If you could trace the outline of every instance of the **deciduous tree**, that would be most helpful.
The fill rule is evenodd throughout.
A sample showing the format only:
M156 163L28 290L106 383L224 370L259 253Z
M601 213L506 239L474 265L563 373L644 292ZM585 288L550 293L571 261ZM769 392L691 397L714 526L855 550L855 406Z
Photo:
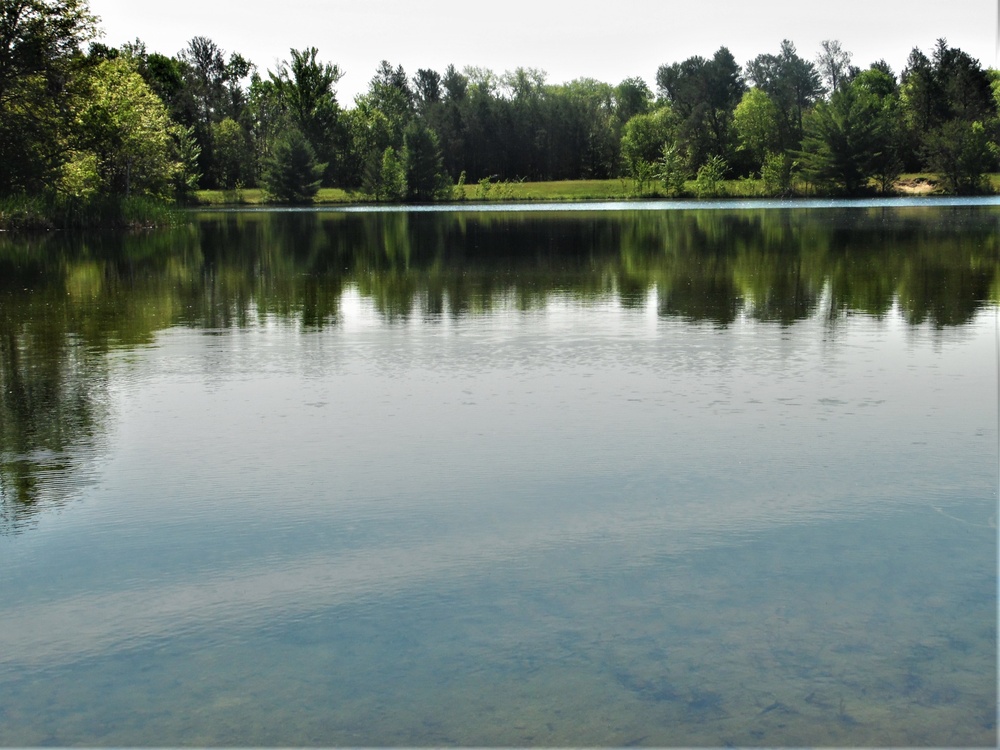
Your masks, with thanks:
M76 95L72 89L72 69L83 44L97 34L96 21L85 0L0 0L0 195L21 191L39 192L51 185L53 177L61 168L67 153L67 130L72 118L71 108L65 105Z
M767 93L778 109L779 117L779 141L782 150L798 149L802 136L802 125L805 114L822 93L823 89L820 76L814 65L799 56L792 41L784 40L777 55L761 54L746 65L746 78Z
M680 63L659 67L657 74L657 83L660 96L670 103L680 120L679 137L683 142L694 169L714 155L729 159L733 149L732 116L746 89L741 70L727 47L721 47L709 61L697 55Z
M734 112L734 126L739 146L749 157L751 169L759 170L767 154L779 150L779 113L771 98L764 90L755 87L746 92Z
M165 196L170 194L176 172L180 169L171 135L176 125L171 122L165 106L145 82L130 59L121 57L101 62L87 74L85 92L76 119L74 151L78 160L90 154L94 156L100 192L127 195L138 193Z
M850 78L852 53L844 50L838 40L823 40L821 44L821 48L815 61L817 69L826 85L828 93L832 94L841 88Z

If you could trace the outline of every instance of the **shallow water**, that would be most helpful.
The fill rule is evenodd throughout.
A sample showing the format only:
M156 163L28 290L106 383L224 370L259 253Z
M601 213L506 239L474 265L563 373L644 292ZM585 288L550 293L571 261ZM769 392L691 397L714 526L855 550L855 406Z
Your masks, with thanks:
M996 744L997 505L997 210L994 206L924 207L452 214L202 213L182 230L129 237L53 238L0 244L3 390L0 455L0 745L737 745L992 746Z

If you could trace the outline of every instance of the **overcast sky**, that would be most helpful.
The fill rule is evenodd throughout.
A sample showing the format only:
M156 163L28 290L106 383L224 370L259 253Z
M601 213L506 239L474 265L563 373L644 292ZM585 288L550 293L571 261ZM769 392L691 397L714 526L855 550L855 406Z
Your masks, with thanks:
M418 67L443 71L448 65L488 67L499 73L519 66L543 69L554 84L586 76L614 84L629 76L642 76L653 88L657 66L697 55L709 57L721 46L727 46L741 65L761 53L775 53L784 37L793 41L802 57L813 60L823 39L837 39L862 68L884 57L898 74L914 45L929 53L940 36L980 60L984 67L997 67L998 0L839 0L821 3L798 0L613 0L609 2L549 0L504 0L492 3L481 0L245 0L89 0L92 11L101 17L106 43L115 46L139 37L150 50L174 56L194 36L208 36L228 53L238 51L257 65L262 73L287 57L290 48L318 47L320 60L337 63L346 74L338 88L338 100L350 107L356 94L363 92L382 58L404 67L411 79Z

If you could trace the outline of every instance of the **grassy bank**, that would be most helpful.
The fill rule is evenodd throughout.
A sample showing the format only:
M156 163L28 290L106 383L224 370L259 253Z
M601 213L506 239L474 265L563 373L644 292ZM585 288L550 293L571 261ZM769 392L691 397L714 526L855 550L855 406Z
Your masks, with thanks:
M109 228L114 229L162 226L177 223L179 214L172 205L149 198L112 196L84 200L55 196L14 196L0 200L0 231ZM644 199L664 199L668 197L659 182L640 184L629 178L618 179L538 182L507 181L467 184L453 188L453 201L470 203L602 201ZM767 187L761 180L741 179L721 181L711 195L699 196L697 184L693 181L686 182L682 198L762 198L770 196ZM269 205L261 189L198 191L194 196L195 206ZM943 193L937 175L924 173L903 175L895 184L892 195L934 195ZM365 192L323 187L315 198L315 205L339 205L374 203ZM792 194L799 197L816 195L807 184L795 183ZM987 176L991 193L1000 193L1000 173Z
M268 201L263 190L258 188L245 188L237 190L201 190L196 192L194 196L196 205L205 206L266 205ZM326 205L331 205L355 203L362 203L367 201L367 197L359 191L349 191L339 188L321 188L315 199L313 204Z
M0 230L6 231L140 228L145 227L170 225L178 221L178 212L171 204L145 197L105 196L87 199L77 199L60 196L34 196L20 195L0 199Z
M559 202L646 199L663 199L669 197L658 181L641 185L629 178L618 179L538 182L509 181L467 184L453 188L454 202ZM682 198L765 198L771 194L762 180L755 179L723 180L711 195L698 196L698 185L693 180L686 183ZM236 191L211 190L199 191L195 196L196 204L201 206L268 205L263 191L259 189L243 189ZM893 195L933 195L942 193L937 175L923 173L903 175L896 183ZM314 205L336 205L374 203L365 193L337 188L322 188L316 197ZM794 183L792 194L800 198L817 194L805 183ZM1000 193L1000 174L989 175L992 193Z

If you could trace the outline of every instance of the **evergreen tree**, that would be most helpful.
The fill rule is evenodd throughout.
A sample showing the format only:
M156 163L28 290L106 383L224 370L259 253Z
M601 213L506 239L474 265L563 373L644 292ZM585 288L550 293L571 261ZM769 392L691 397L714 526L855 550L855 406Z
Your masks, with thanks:
M875 161L882 145L880 111L875 97L857 87L848 85L835 91L828 102L819 102L806 118L804 139L799 157L802 172L806 179L829 190L854 195L862 193L875 170Z
M444 173L442 158L437 135L419 120L413 120L404 132L404 143L402 155L402 164L405 177L406 199L416 201L430 201L449 192L451 187L450 181Z
M263 186L270 199L281 203L300 204L312 202L319 189L326 165L317 162L315 154L310 144L297 128L289 127L277 140L270 155L266 160L263 175Z

